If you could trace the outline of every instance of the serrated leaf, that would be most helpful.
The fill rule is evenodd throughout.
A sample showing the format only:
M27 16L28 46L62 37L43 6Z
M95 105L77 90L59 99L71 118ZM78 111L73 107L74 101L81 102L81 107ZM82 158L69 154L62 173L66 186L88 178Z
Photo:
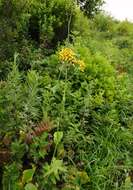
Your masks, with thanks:
M59 173L67 172L66 171L66 169L64 165L63 166L63 161L62 160L58 160L55 158L54 157L51 163L51 165L44 166L46 167L44 169L46 170L45 173L44 177L48 176L52 174L54 174L54 175L56 178L57 180L59 177Z

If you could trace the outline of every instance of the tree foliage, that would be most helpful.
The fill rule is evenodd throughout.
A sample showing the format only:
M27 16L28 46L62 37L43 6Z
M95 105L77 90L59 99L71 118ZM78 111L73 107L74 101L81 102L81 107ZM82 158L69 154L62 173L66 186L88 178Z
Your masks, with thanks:
M89 18L94 17L95 14L99 12L100 9L104 2L104 0L77 0L78 3L81 8L81 11L82 9Z

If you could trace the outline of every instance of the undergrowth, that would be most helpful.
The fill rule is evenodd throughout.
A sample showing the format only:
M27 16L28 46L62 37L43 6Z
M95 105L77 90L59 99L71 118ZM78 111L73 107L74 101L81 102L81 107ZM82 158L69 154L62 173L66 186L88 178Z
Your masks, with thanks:
M18 4L14 1L10 1L11 11L17 11L10 15L16 24L15 29L10 22L6 24L3 15L6 14L4 7L4 1L0 1L0 11L3 6L0 24L4 26L3 30L8 37L7 41L4 35L0 35L0 41L2 46L0 60L0 189L5 190L117 190L129 190L133 189L133 107L132 75L133 71L132 63L133 59L132 49L133 25L127 21L119 22L110 17L101 14L96 16L91 20L84 16L77 5L70 0L68 2L55 0L46 2L40 1L25 1ZM23 10L20 9L24 2L28 2ZM34 18L32 24L28 19ZM27 31L33 27L35 31ZM34 32L39 35L41 36L33 36ZM20 10L20 16L16 16ZM34 37L40 37L37 41Z

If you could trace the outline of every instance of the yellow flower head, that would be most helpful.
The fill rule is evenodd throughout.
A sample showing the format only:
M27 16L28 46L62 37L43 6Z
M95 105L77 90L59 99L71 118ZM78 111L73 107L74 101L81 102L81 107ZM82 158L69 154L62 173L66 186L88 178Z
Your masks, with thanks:
M68 61L67 62L73 63L75 58L75 53L69 48L63 48L59 53L59 60L64 62Z
M83 72L86 66L83 60L78 60L77 63L79 66L81 71Z
M62 48L64 49L60 50L59 54L58 52L59 60L62 62L66 62L70 63L74 65L78 65L81 71L83 72L86 66L85 65L84 61L82 60L77 59L76 56L76 55L72 49L68 48Z

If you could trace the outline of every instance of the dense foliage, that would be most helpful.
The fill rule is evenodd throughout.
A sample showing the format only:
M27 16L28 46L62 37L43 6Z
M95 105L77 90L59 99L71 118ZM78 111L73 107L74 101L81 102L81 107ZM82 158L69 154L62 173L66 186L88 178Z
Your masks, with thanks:
M81 11L82 9L89 18L90 18L94 16L95 14L99 12L101 7L104 3L104 1L102 0L77 0L78 3L81 8Z
M88 19L73 0L37 0L25 0L21 1L13 0L0 0L0 43L0 149L0 189L3 190L107 190L131 190L133 187L133 145L133 88L132 84L133 80L133 24L127 21L119 22L108 16L100 14L95 16L92 20ZM93 14L92 8L86 8ZM97 6L102 1L92 1L98 3Z

